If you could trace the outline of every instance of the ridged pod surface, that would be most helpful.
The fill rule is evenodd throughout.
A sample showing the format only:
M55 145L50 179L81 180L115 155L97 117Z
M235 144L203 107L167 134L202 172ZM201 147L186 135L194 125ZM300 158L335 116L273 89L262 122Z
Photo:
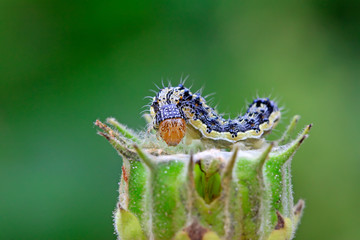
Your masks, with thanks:
M105 137L123 158L122 174L119 191L119 200L114 215L114 223L119 239L126 240L144 240L148 239L161 240L173 239L178 240L216 240L220 239L261 240L289 240L293 238L304 208L304 201L300 200L294 206L290 170L291 160L294 154L306 137L312 125L307 126L296 139L286 143L290 133L299 118L295 116L281 140L269 143L264 142L260 148L254 149L245 148L239 144L234 144L231 149L221 149L204 145L199 141L190 145L180 144L175 147L169 147L150 133L140 136L132 132L112 118L107 119L108 126L98 120L94 123L100 128L99 134Z

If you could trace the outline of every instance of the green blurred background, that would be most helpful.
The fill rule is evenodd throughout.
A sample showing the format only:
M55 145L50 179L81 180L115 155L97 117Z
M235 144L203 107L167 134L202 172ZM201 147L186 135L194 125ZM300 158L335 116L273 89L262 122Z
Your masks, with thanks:
M142 97L154 94L148 89L155 89L154 84L168 79L177 84L181 76L190 75L187 85L197 89L204 86L204 95L215 92L214 101L221 112L227 112L234 116L256 95L275 97L284 109L283 120L272 138L278 137L292 116L299 113L302 117L298 131L306 124L315 123L310 136L293 160L293 180L296 199L304 198L307 203L303 220L295 239L359 240L360 190L359 104L360 48L360 6L359 1L258 1L119 1L1 0L0 6L0 239L115 239L112 223L112 212L116 204L118 183L121 172L121 159L105 140L97 135L93 123L98 118L102 120L111 115L134 129L144 129L145 124L140 114L143 105L149 102Z

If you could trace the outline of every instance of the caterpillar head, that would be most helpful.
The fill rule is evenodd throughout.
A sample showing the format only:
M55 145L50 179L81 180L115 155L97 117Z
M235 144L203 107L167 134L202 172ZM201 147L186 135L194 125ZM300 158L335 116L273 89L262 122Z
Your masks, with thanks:
M177 87L173 87L161 89L158 93L153 99L150 109L150 111L153 121L153 125L154 129L158 130L160 137L170 146L174 146L178 145L180 141L184 138L186 130L186 122L184 114L181 109L181 103L183 98L184 88L181 84Z

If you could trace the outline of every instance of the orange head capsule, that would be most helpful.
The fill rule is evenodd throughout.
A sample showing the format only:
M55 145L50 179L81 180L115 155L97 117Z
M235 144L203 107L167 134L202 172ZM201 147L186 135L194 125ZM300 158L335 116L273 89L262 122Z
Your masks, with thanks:
M186 130L186 121L182 112L175 104L155 100L151 107L151 111L153 115L154 119L154 127L158 132L161 138L170 146L174 146L178 145L180 141L184 138ZM160 106L159 101L161 104Z
M170 146L174 146L178 145L185 135L186 129L186 123L184 119L182 118L170 118L172 119L167 119L162 121L159 126L159 133L162 139Z

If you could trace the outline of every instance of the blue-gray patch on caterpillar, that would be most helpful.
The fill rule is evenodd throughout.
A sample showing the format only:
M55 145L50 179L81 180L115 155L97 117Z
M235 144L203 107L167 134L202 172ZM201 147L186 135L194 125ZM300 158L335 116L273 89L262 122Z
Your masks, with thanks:
M176 118L184 118L183 114L181 114L181 110L174 104L170 104L160 107L160 108L156 115L156 119L157 123L158 124L163 121L167 119Z

